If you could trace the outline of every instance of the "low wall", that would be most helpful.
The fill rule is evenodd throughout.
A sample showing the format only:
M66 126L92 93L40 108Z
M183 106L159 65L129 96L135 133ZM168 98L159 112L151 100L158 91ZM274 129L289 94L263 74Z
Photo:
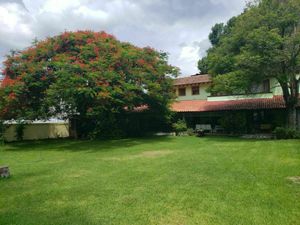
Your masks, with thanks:
M35 123L31 124L26 124L25 126L23 140L32 140L49 139L64 138L69 137L69 124L67 123ZM6 130L4 134L4 140L8 142L14 141L18 140L16 138L16 124L11 124Z

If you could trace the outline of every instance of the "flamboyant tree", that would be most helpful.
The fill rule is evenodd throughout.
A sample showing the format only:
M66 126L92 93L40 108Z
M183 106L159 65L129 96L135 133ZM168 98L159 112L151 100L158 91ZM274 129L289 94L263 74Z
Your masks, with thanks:
M287 120L290 128L295 128L297 123L296 116L296 109L299 99L300 49L300 0L256 0L249 4L245 10L240 16L236 17L224 26L216 26L219 28L218 32L213 32L215 43L208 53L206 60L209 72L214 76L214 85L211 92L236 93L249 93L252 85L267 79L273 78L277 80L281 87L286 105L287 109Z
M172 90L172 77L177 75L178 69L169 65L167 61L167 54L158 52L151 48L140 48L128 43L118 41L115 37L104 32L80 31L76 32L65 32L60 35L41 41L37 41L30 47L22 51L14 52L8 56L4 63L5 67L3 72L5 77L2 83L0 113L2 119L47 119L51 117L75 118L82 124L87 120L103 121L107 123L112 120L117 123L115 115L121 115L137 107L146 105L148 109L158 112L166 112L173 97ZM102 124L96 123L101 128Z

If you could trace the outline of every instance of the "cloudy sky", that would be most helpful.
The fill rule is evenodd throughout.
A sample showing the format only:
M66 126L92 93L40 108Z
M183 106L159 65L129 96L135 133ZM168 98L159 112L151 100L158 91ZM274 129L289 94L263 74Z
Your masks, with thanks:
M218 22L226 22L229 18L242 12L245 5L245 0L22 0L0 0L0 62L2 62L6 54L12 49L22 49L30 45L34 38L42 39L46 37L55 35L66 30L84 30L105 31L114 35L119 39L123 41L128 41L140 47L150 46L162 51L169 53L169 60L172 65L178 66L181 70L183 76L194 74L198 72L196 64L199 58L204 55L209 46L208 35L212 26Z

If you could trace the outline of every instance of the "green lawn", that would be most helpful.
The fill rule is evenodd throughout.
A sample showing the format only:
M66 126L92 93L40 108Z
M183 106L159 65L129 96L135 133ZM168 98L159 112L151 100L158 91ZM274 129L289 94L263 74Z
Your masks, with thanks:
M9 179L0 179L0 224L39 225L115 224L138 225L150 224L173 225L195 224L262 225L268 224L287 225L300 224L300 185L286 178L300 175L300 141L254 141L228 138L163 137L159 138L135 139L112 141L71 141L67 140L23 143L0 146L0 164L9 164L13 176Z

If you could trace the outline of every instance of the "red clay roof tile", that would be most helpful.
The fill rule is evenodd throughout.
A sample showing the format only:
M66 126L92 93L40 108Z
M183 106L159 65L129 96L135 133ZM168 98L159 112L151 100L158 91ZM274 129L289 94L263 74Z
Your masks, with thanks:
M285 104L282 96L276 96L272 98L252 99L235 100L223 101L213 101L201 100L179 101L175 102L172 106L172 110L176 112L206 112L219 111L242 110L267 109L281 109L285 108Z
M175 79L173 84L175 85L173 86L187 85L192 84L209 83L211 82L211 76L207 74L205 75L196 75L187 77L179 78Z

